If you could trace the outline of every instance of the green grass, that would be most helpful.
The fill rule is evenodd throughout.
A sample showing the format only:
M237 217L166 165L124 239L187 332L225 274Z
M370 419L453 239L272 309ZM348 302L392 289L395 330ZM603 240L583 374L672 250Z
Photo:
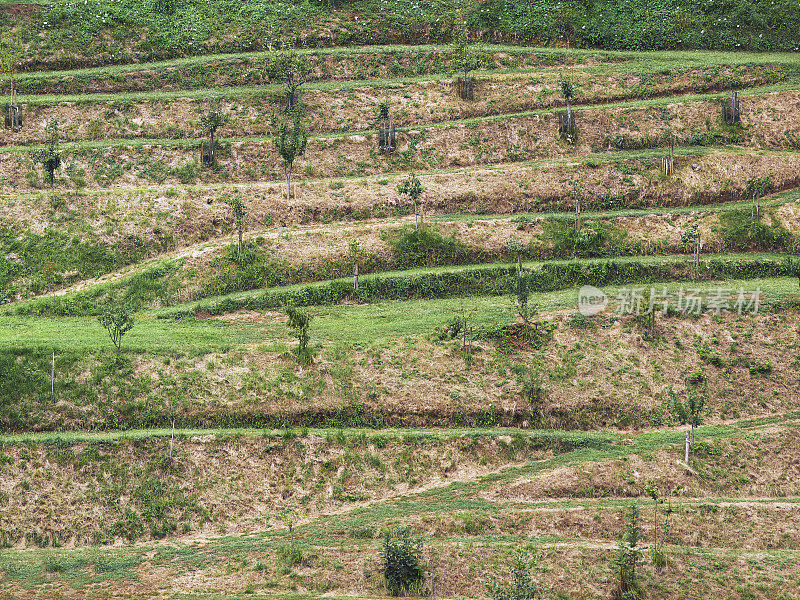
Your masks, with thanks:
M700 50L644 52L505 45L486 44L482 47L488 52L519 55L529 53L561 55L578 59L599 56L617 60L613 63L600 65L594 69L608 68L616 71L653 73L669 69L702 68L712 66L727 66L775 64L787 66L800 66L800 58L797 53L781 52L751 52L705 51ZM269 52L243 52L241 53L211 54L158 61L86 68L20 73L15 76L18 80L57 77L70 77L115 75L145 71L158 71L249 59L264 59ZM407 52L411 49L418 52L449 51L452 47L441 44L423 44L411 47L404 45L383 45L302 49L297 49L298 54L326 56L332 58L365 54L383 54L399 52ZM0 4L14 4L16 0L3 0Z
M232 326L217 320L199 321L183 323L169 322L139 315L132 330L125 335L123 342L123 350L130 353L201 354L212 352L222 352L241 345L259 343L267 339L276 339L283 337L284 327L277 325L242 325ZM0 316L0 348L48 347L54 350L105 351L113 348L106 332L95 318L43 318L29 319Z
M450 318L464 309L471 312L473 324L478 325L506 322L514 318L511 300L500 296L478 296L463 299L455 298L431 300L393 301L362 305L341 305L309 308L314 317L311 329L311 345L335 342L354 344L366 344L379 340L426 334L447 323ZM291 337L285 326L275 323L228 323L215 319L174 321L153 318L159 311L149 311L146 315L138 317L135 327L125 336L123 346L127 351L135 353L167 353L181 352L195 354L226 350L251 344L281 341ZM94 351L111 348L105 331L94 318L69 317L53 318L2 316L0 320L0 348L44 348ZM712 291L720 287L751 290L759 287L764 295L762 302L799 297L795 278L774 278L715 282L673 282L662 285L671 293L676 293L679 288ZM529 302L541 311L577 308L577 292L574 288L555 292L531 294ZM609 287L604 289L611 299L617 295L619 287ZM654 284L660 291L662 284Z

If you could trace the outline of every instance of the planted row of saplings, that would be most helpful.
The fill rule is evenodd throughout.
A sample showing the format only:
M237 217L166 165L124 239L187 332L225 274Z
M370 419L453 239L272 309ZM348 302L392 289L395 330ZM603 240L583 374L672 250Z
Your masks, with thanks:
M372 302L391 300L431 299L478 295L504 295L514 292L521 276L527 280L529 290L536 292L549 292L584 285L598 286L653 283L675 281L704 281L795 276L800 272L800 263L788 257L783 261L761 259L732 261L716 260L700 261L696 266L690 262L641 262L637 261L615 262L545 264L535 270L522 270L522 276L516 267L472 268L451 272L385 277L362 278L356 291L349 280L335 280L322 285L311 285L289 291L271 290L245 297L227 297L216 301L199 303L190 309L175 310L159 315L164 318L180 318L205 314L216 315L243 310L269 310L283 307L288 303L297 306L310 306L338 304L345 300Z
M676 144L705 146L732 143L748 143L752 137L745 131L709 128L691 118L696 115L683 115L680 126L665 135L659 110L643 108L630 115L617 110L597 110L582 116L579 148L557 142L558 131L553 114L539 115L405 131L396 129L396 146L391 154L378 153L378 137L371 134L360 136L310 137L299 132L298 137L307 140L302 152L292 156L292 172L315 178L352 177L396 172L513 163L536 159L556 159L576 156L588 146L595 150L615 148L616 136L625 137L625 148L635 146L634 140L645 140L647 146ZM182 182L188 152L200 145L200 141L155 147L131 147L73 150L63 164L85 172L84 184L88 187L103 187L123 175L131 175L146 182ZM203 180L240 182L277 181L285 178L287 166L274 140L215 140L214 169L203 175ZM10 185L25 186L31 159L28 152L0 153L0 169ZM776 122L765 126L777 147L786 147L786 122ZM692 113L703 112L701 105L693 108ZM637 123L638 131L630 130L631 123ZM186 184L200 175L193 172ZM679 117L683 111L679 107L675 112ZM302 129L303 123L294 123Z
M405 84L402 89L367 86L357 89L359 100L356 104L350 98L352 89L307 89L303 96L310 132L332 132L370 129L374 124L377 107L384 102L396 107L394 122L396 126L416 126L446 121L561 107L563 103L559 88L557 72L543 72L533 79L530 75L480 79L475 84L475 101L463 102L454 98L451 81L439 80ZM171 100L147 101L84 102L71 105L20 104L21 109L32 124L59 118L65 140L96 140L108 138L198 138L206 133L199 119L186 117L210 110L207 99L176 98ZM584 105L688 92L704 92L778 82L785 77L778 67L763 67L748 68L733 78L719 74L706 76L709 68L686 74L659 74L651 77L639 76L640 83L631 85L627 74L601 75L583 72L573 74L572 79L576 92L573 105ZM225 135L238 137L268 135L274 109L286 101L283 89L265 90L220 102L231 117L224 129ZM42 132L36 127L24 127L8 136L7 143L13 145L41 142Z

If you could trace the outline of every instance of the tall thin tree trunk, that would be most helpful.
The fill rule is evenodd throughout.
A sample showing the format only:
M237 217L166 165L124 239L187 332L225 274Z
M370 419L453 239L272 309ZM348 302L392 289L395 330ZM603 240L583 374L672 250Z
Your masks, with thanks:
M212 130L210 133L210 147L209 152L210 160L213 166L214 160L214 134Z
M287 199L291 198L291 164L287 164L289 165L285 165L285 171L287 178Z
M242 227L238 228L238 250L239 254L241 254L242 248L242 244L243 234Z

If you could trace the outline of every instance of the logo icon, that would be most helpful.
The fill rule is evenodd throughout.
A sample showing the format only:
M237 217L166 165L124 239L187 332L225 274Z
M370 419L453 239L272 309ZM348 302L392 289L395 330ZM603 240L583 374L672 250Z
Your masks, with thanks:
M580 288L578 296L578 309L581 314L588 317L596 315L605 310L608 303L608 296L600 289L590 285L585 285Z

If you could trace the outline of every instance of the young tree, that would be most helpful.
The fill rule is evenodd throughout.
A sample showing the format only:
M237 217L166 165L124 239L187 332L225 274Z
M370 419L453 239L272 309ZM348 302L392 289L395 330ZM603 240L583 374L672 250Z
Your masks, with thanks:
M209 165L214 163L215 142L214 139L215 131L229 122L229 115L216 108L212 108L209 112L203 115L200 120L201 125L208 133L210 138L209 151Z
M244 222L247 211L240 195L237 194L223 197L223 201L229 205L233 211L234 221L237 229L238 237L238 244L237 249L241 262L241 256L243 240Z
M5 29L0 36L0 74L8 74L10 83L10 102L7 106L7 117L13 130L17 128L17 122L15 94L13 77L16 71L16 67L21 55L21 44L19 36L17 32L9 27Z
M705 374L700 371L696 371L686 378L686 403L681 401L678 393L670 388L669 393L673 401L672 410L675 417L681 425L689 424L690 428L688 437L692 464L694 463L695 453L695 438L694 431L696 427L702 424L702 416L707 396L707 387Z
M362 245L355 239L349 239L349 256L353 264L354 286L354 290L357 291L359 284L359 261L363 253Z
M302 120L302 115L300 111L295 111L290 122L285 119L278 119L276 125L276 133L273 139L274 144L283 162L284 169L287 180L287 198L292 197L291 188L291 183L292 165L296 158L304 154L308 140L308 132L306 127Z
M278 517L288 528L290 536L290 550L293 555L295 551L294 533L293 532L295 522L299 515L298 511L289 504L283 506L278 513Z
M121 350L122 337L133 328L134 321L127 308L121 305L114 304L108 307L98 318L99 323L106 329L113 344L115 346L118 360Z
M379 148L382 152L386 152L390 153L394 151L396 147L395 127L391 121L390 110L390 103L388 99L384 99L379 103L378 107L376 123L378 126L378 132Z
M536 567L538 561L536 557L519 550L514 555L509 569L511 577L511 585L502 585L497 579L492 578L484 582L487 592L493 600L537 600L545 597L545 590L533 580L532 574Z
M399 596L419 589L424 581L425 573L422 565L423 555L423 543L421 539L412 538L407 529L399 529L386 532L382 549L380 553L380 567L384 575L387 590L391 596Z
M774 189L774 185L769 175L765 177L753 177L748 179L746 183L745 195L752 198L751 218L755 221L760 218L760 198Z
M452 61L451 65L454 72L458 76L456 80L461 98L467 100L473 99L473 92L472 88L473 78L469 77L469 72L478 69L482 63L482 54L469 39L469 31L465 23L456 24L451 45Z
M521 256L524 250L524 246L523 242L517 239L509 239L506 243L506 247L509 253L514 254L516 258L518 271L518 276L521 277L522 275L522 271Z
M307 313L298 309L290 302L286 307L286 313L289 318L287 323L288 327L294 331L298 338L299 343L298 350L298 359L303 364L310 364L312 361L311 353L308 348L308 343L310 338L309 333L310 324L313 317Z
M560 92L566 103L567 115L567 125L566 138L569 143L574 143L574 124L573 115L571 109L571 101L574 99L576 92L575 86L569 78L563 78L559 80Z
M414 208L415 224L415 229L418 229L418 204L424 189L418 177L412 172L409 177L399 184L397 189L398 193L407 197L412 200Z
M46 126L47 145L45 149L41 151L39 159L50 180L52 199L55 203L54 184L56 171L60 168L62 162L60 152L58 148L58 121L54 119L48 122Z
M656 568L661 568L665 566L666 562L664 554L661 548L662 545L659 541L658 533L659 505L664 502L659 496L658 488L655 484L649 483L645 485L645 493L654 501L654 532L653 545L651 553L653 564Z
M640 561L641 548L637 545L641 538L640 515L638 502L634 501L628 510L626 528L619 540L617 555L615 559L615 565L618 577L612 596L616 600L637 600L642 597L641 591L637 577L637 568Z
M581 201L582 191L578 183L578 180L573 180L570 195L573 199L575 208L575 229L580 231L581 227Z
M312 72L312 68L306 56L300 55L295 51L283 51L285 52L274 53L267 58L264 65L264 71L271 80L281 81L286 87L286 109L291 112L299 106L300 98L300 87L307 82Z
M517 278L515 290L515 297L517 310L523 324L523 340L528 342L530 329L529 320L531 311L529 309L529 290L528 279L525 275L520 273Z
M699 266L699 252L702 246L701 241L701 236L698 224L693 221L682 234L681 240L682 246L691 246L693 255L694 267L696 273Z

